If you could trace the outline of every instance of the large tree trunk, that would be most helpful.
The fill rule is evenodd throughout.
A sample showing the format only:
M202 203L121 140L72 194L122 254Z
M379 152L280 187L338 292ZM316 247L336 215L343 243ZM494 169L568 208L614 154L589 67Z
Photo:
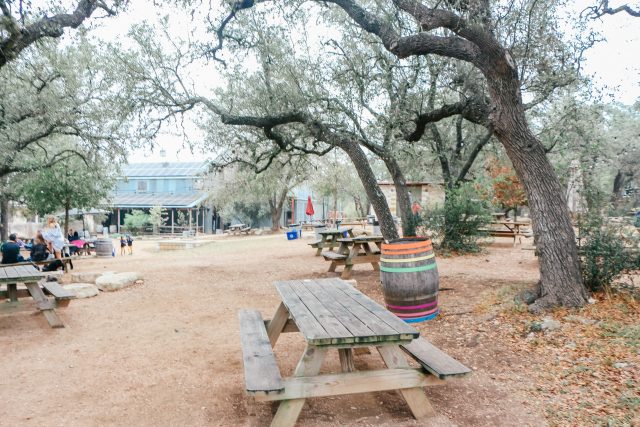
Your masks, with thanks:
M391 175L394 184L399 211L398 213L401 219L403 232L403 236L411 236L415 235L415 225L413 222L410 197L404 174L396 160L391 156L383 156L382 159Z
M280 231L280 221L283 209L284 204L288 192L287 188L280 193L279 198L275 195L269 200L271 221L272 221L272 231Z
M65 201L65 209L64 228L64 232L63 236L65 236L66 237L69 233L69 213L71 206L71 201L69 197L67 197Z
M515 65L507 52L503 50L504 58L486 70L486 74L493 107L493 111L490 118L498 138L503 145L527 193L531 213L533 230L538 237L538 248L540 267L540 297L531 308L537 310L560 304L564 306L575 307L584 305L588 295L582 282L574 232L563 190L541 144L530 130L526 120Z
M8 198L0 195L0 241L4 242L4 241L8 240L9 230L9 202Z
M378 219L383 237L387 240L399 239L399 235L394 223L393 218L385 197L380 188L366 156L360 145L356 142L342 140L339 145L341 149L345 151L352 161L359 176Z

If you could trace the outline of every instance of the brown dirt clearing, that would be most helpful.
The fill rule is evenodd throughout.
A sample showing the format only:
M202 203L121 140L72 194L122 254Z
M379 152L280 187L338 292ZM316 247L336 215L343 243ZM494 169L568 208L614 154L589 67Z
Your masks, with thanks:
M85 259L75 262L75 271L136 271L144 274L144 284L74 302L58 311L67 328L52 330L29 299L21 300L32 310L8 313L0 311L0 346L3 358L0 371L0 425L54 425L77 426L104 425L181 425L248 426L268 425L278 403L251 403L244 393L244 382L236 313L240 308L258 308L266 319L271 316L280 302L272 282L313 277L335 277L322 257L314 257L307 238L288 242L283 235L220 238L209 245L186 251L157 252L153 241L137 240L134 244L134 255L103 259ZM426 390L439 416L426 422L415 422L398 392L373 393L307 400L297 426L371 425L423 426L514 426L579 423L583 418L554 416L546 410L555 393L540 386L541 375L551 375L555 369L573 368L554 362L558 352L543 352L547 345L555 348L566 327L554 334L528 335L527 325L539 319L522 312L510 302L517 291L535 283L539 273L534 251L511 247L508 239L499 239L482 255L439 259L442 313L437 320L418 325L422 335L475 371L471 377ZM291 374L305 346L299 334L283 334L275 348L283 376ZM368 264L353 268L359 289L379 302L384 302L377 275ZM618 370L623 382L638 380L638 355L622 344L618 355L632 369ZM382 364L376 352L356 357L356 367L374 367ZM323 372L339 371L337 351L323 364ZM639 401L639 391L623 390L631 403ZM597 317L598 313L583 312L579 315ZM569 312L558 312L553 317L566 316Z

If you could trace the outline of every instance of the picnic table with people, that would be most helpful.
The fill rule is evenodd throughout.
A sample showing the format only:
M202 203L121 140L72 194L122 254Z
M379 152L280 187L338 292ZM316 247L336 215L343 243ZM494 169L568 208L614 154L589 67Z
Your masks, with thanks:
M324 259L331 262L328 272L334 272L338 266L345 266L340 276L344 279L350 279L354 264L370 263L375 271L380 271L379 264L380 260L381 246L384 241L383 236L379 235L375 236L362 236L346 238L337 238L339 245L337 252L329 251L321 252Z
M424 386L445 384L448 380L468 375L471 370L421 337L419 332L349 284L339 279L319 279L276 282L275 286L282 300L271 319L263 320L260 311L249 309L240 311L239 315L246 393L257 401L281 401L271 423L272 426L294 426L307 398L393 390L399 390L416 419L434 416L435 412L424 391ZM282 377L274 352L275 346L281 333L300 333L307 343L292 377ZM387 368L356 370L354 358L358 354L353 351L363 347L375 347ZM332 350L337 350L341 368L341 373L320 373L323 361ZM413 359L421 367L413 368L407 359Z

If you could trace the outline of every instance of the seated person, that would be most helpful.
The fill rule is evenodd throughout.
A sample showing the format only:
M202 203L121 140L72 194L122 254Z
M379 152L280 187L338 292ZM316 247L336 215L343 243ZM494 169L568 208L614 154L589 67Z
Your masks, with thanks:
M2 254L2 264L11 264L24 261L24 257L20 253L20 246L16 243L17 238L16 234L12 233L9 237L9 241L2 244L1 252Z
M49 255L48 247L43 238L41 232L38 232L34 239L32 248L30 254L30 261L43 261L47 259Z

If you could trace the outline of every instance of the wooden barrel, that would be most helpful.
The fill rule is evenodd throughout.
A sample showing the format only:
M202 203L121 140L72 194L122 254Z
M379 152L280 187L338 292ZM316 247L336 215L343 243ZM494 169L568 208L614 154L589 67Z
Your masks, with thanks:
M431 240L424 238L404 238L382 245L381 269L381 277L386 305L389 310L406 322L411 323L426 321L435 318L438 313L437 296L438 298L439 277Z
M99 238L94 242L95 248L95 252L97 257L111 257L113 252L113 245L111 239L107 238Z

